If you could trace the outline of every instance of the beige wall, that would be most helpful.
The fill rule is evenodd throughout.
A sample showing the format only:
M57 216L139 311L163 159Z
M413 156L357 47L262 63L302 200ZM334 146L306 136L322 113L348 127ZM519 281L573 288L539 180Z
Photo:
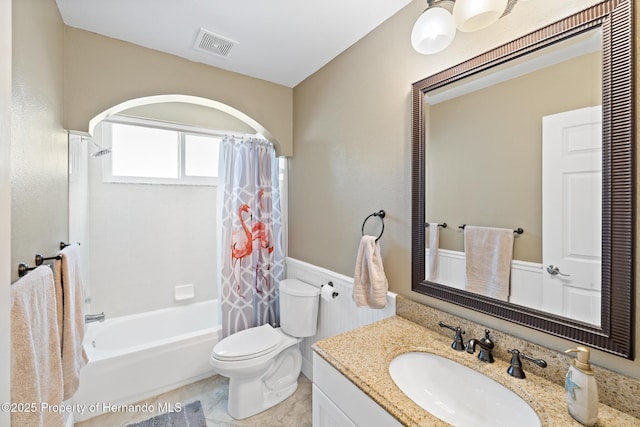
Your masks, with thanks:
M292 89L276 84L230 72L71 27L65 27L65 106L65 127L70 130L87 131L91 119L113 106L132 99L160 95L175 94L201 97L222 103L234 108L247 115L266 129L279 155L292 155Z
M385 268L391 290L417 301L558 350L563 350L572 346L570 342L439 301L411 291L411 201L410 96L412 83L545 25L597 3L597 0L538 0L517 5L512 13L488 29L472 34L458 33L454 42L447 50L436 55L422 56L412 50L409 40L413 24L424 8L424 1L416 0L294 89L294 133L295 155L291 161L289 197L290 216L289 255L352 277L362 221L368 214L379 209L387 210L385 233L380 241ZM592 356L596 364L634 376L640 375L640 362L633 362L595 350Z
M10 114L11 102L11 61L7 58L11 58L12 28L11 0L0 0L0 58L4 58L0 63L0 378L6 379L10 378L10 298L11 264L10 235L11 231L10 212L10 197L11 193L10 184L10 143L11 131L10 126L11 118ZM10 381L0 381L0 402L10 402ZM0 412L0 425L10 425L10 412Z
M439 245L441 249L463 251L463 232L457 227L463 224L510 228L523 228L525 233L517 236L514 245L514 260L542 263L542 118L547 115L601 104L601 54L597 52L586 55L431 106L426 106L429 110L427 160L427 186L426 217L428 222L446 222L449 226L440 230ZM549 85L548 82L561 82L560 85Z
M12 279L17 280L17 267L20 262L34 265L34 256L38 253L48 257L58 252L60 241L68 239L67 153L67 134L62 124L63 112L63 24L54 1L44 0L21 0L13 2L13 39L11 123L11 252Z
M0 176L0 245L0 277L0 316L0 401L10 402L10 363L9 282L17 279L17 267L19 263L34 264L35 253L50 255L58 252L58 241L66 239L68 234L67 183L67 135L62 126L63 26L54 0L1 0L0 5L0 77ZM0 413L0 424L9 425L10 413Z

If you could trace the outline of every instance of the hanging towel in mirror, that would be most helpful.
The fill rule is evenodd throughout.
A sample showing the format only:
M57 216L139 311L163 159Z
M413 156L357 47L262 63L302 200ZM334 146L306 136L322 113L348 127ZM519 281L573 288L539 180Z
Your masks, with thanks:
M428 280L437 282L438 270L439 244L439 223L429 223L429 261L427 275Z
M466 226L464 230L465 234L466 282L466 290L500 300L507 301L510 293L510 277L514 238L513 230L508 229L485 227Z
M352 297L358 307L380 308L384 308L386 304L386 296L388 289L388 283L384 270L379 246L376 241L376 237L365 235L361 239L356 261L354 280L353 293Z

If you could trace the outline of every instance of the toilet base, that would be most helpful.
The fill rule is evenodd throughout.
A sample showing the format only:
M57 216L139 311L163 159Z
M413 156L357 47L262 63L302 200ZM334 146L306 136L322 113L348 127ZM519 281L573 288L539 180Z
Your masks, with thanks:
M302 359L299 345L295 344L281 352L262 375L252 377L230 376L229 385L228 412L231 417L238 420L250 417L266 410L287 399L298 389L298 378L301 371Z

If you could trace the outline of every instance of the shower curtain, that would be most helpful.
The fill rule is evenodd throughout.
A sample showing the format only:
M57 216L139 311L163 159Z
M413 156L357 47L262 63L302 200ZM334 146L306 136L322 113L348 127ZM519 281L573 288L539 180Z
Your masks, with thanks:
M284 275L284 258L282 248L281 216L278 165L273 144L263 139L225 137L220 144L220 161L218 191L219 248L221 272L219 293L222 333L224 337L244 329L269 323L273 326L279 326L278 284Z

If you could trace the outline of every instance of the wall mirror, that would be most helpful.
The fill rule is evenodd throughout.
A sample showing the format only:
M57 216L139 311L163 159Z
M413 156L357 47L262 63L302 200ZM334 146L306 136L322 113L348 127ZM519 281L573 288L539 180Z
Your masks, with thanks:
M412 147L413 151L412 290L610 352L632 359L634 263L634 210L633 53L632 1L608 0L412 85ZM464 232L461 228L464 224L525 230L520 234L515 234L508 297L496 298L477 290L472 293L465 280ZM434 228L438 229L439 241L434 261L428 262L431 251L428 237Z

